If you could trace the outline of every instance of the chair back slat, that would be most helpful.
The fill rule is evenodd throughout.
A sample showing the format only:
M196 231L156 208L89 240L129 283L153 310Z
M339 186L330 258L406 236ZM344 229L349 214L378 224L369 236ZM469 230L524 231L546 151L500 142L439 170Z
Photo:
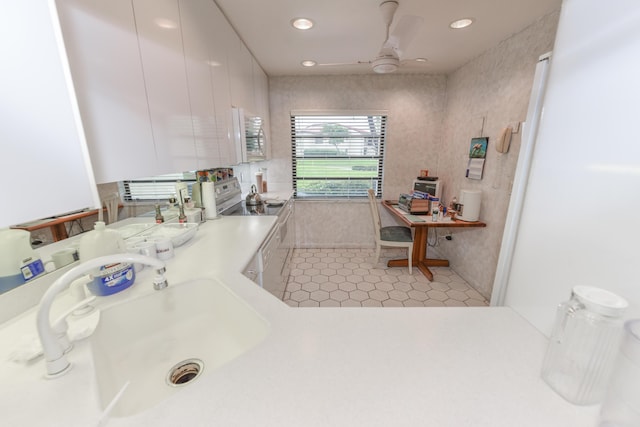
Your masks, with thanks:
M374 192L371 188L368 191L368 196L373 223L374 230L379 239L380 238L381 220Z

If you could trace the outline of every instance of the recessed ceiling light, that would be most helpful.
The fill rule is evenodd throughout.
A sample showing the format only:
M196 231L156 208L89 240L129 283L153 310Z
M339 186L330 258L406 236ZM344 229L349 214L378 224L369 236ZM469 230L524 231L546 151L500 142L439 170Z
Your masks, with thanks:
M418 62L427 62L427 59L425 58L416 58L415 61Z
M295 28L302 30L307 30L312 28L314 24L310 19L306 18L293 18L295 19L291 20L291 25Z
M306 67L312 67L318 64L316 63L318 62L311 60L305 60L301 62L302 65Z
M465 28L469 26L474 22L474 18L464 18L451 22L449 26L453 29L460 29Z
M178 24L174 21L169 19L163 18L156 18L154 21L156 25L164 29L174 29L178 28Z

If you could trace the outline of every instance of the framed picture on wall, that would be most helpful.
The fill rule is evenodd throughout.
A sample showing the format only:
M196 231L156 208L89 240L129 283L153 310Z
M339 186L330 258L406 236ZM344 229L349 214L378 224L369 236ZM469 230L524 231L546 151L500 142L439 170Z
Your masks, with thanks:
M470 147L469 158L480 158L484 159L486 156L488 141L488 137L480 137L476 138L471 139Z

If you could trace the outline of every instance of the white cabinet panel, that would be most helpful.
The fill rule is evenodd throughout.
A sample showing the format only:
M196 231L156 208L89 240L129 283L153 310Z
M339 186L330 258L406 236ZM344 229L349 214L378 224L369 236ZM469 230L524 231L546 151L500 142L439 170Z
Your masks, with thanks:
M0 74L3 78L0 82L0 141L0 179L2 183L2 197L5 203L0 213L0 228L23 222L83 208L97 206L98 198L87 154L67 65L61 50L61 41L58 24L53 20L49 2L45 0L24 1L7 1L0 3L0 24L6 36L0 39Z
M271 158L270 117L268 87L268 77L254 58L252 64L252 68L254 84L254 91L256 108L256 112L263 120L263 128L265 133L266 143L266 154L267 158Z
M212 68L218 65L210 55L211 50L209 44L215 37L212 27L212 15L215 5L209 0L179 0L185 63L191 109L191 118L194 134L198 168L207 168L221 165L215 109Z
M197 169L197 160L189 100L180 23L180 12L177 0L133 0L133 5L145 83L149 105L158 166L158 173L169 173Z
M238 160L232 136L232 109L230 75L230 61L228 53L228 40L238 40L236 34L222 13L213 2L213 8L209 27L214 32L209 40L210 53L212 61L211 73L212 72L218 141L221 159L221 165L226 166L237 164Z
M156 170L155 151L132 6L129 0L113 0L106 2L89 2L81 0L57 0L60 20L84 127L97 182L102 183L155 174Z
M228 42L229 68L229 74L231 93L231 102L234 107L240 107L254 115L256 111L252 66L253 57L250 52L236 34Z

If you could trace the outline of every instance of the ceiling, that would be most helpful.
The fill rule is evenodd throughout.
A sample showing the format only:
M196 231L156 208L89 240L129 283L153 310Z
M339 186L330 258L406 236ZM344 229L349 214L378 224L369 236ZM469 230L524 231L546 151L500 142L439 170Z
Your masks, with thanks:
M215 0L255 57L269 76L293 75L374 73L369 64L305 67L301 66L301 61L311 59L319 63L351 63L375 59L385 39L385 27L379 7L382 0ZM404 61L398 72L416 72L438 74L451 72L511 35L522 30L539 18L559 8L562 0L398 0L399 4L391 29L393 33L395 23L404 15L415 15L423 17L424 21L414 39L400 55L400 59L426 58L427 62ZM289 22L296 17L311 18L316 23L312 29L305 31L294 29ZM449 29L449 22L471 16L475 21L471 27L459 30Z

